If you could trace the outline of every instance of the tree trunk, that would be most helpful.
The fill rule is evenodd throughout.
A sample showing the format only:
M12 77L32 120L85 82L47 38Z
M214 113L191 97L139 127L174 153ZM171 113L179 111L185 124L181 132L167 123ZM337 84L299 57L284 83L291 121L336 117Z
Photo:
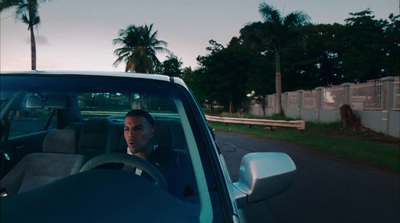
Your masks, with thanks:
M31 42L30 40L31 46L31 70L36 70L36 46L34 32L34 28L33 26L29 26L30 32L30 38Z
M278 49L276 52L276 88L277 109L278 109L277 113L281 115L284 115L283 108L282 110L281 92L281 80L280 63L280 53Z

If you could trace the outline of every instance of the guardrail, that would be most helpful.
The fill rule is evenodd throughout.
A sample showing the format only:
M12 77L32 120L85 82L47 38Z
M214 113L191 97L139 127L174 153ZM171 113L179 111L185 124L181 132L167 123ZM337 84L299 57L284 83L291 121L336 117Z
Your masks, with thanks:
M242 124L253 125L274 126L285 127L289 127L296 128L299 130L305 130L305 121L303 120L288 121L278 120L258 119L239 118L223 117L214 116L206 115L206 119L209 121L213 122L232 123Z

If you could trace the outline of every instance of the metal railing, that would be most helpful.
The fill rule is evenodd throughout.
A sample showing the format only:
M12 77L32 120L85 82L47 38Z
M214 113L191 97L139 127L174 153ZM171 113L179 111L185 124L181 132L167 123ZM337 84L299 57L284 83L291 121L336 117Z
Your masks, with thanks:
M258 119L239 118L223 117L214 116L206 115L206 119L209 121L213 122L232 123L240 124L253 125L272 126L285 127L289 127L296 128L299 130L305 130L305 121L303 120L288 121L278 120Z

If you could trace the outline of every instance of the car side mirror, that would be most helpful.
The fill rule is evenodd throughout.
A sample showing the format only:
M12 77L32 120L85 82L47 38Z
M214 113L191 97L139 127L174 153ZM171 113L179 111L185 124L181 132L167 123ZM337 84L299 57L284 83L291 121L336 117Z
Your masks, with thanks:
M233 183L235 192L235 196L237 203L239 209L250 204L265 200L277 195L289 189L294 182L296 167L292 159L286 153L270 152L263 152L259 153L250 153L245 155L242 159L240 167L239 179L238 182Z

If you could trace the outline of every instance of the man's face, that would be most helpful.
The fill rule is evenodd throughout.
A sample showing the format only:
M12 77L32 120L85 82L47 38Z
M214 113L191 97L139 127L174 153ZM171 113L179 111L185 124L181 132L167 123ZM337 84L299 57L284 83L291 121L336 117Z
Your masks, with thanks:
M124 129L124 135L125 139L130 151L134 154L137 153L144 152L147 147L149 140L153 137L154 133L153 128L150 124L144 117L138 116L129 116L125 118Z

